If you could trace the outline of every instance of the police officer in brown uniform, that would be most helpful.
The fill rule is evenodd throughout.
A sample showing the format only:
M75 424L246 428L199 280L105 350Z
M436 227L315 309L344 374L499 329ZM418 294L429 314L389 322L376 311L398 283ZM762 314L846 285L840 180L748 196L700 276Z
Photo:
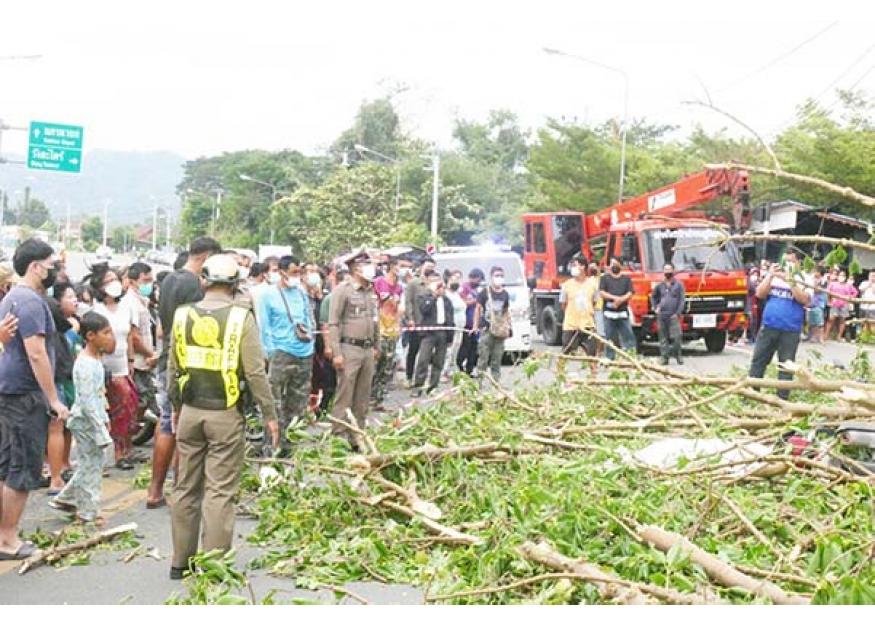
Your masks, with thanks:
M360 253L347 260L353 277L349 282L341 283L332 291L328 323L330 344L334 355L333 364L337 372L338 384L332 415L336 420L347 421L346 410L351 409L359 429L364 430L371 392L376 360L379 356L379 327L377 321L377 298L372 284L376 272L366 253ZM356 436L353 432L335 424L332 429L333 434L346 438L355 452L360 450Z
M175 411L180 413L176 429L179 458L179 478L172 509L172 533L174 550L170 578L179 580L190 567L190 560L197 552L200 537L202 551L231 549L235 514L234 498L238 489L244 458L244 422L239 406L242 386L245 382L263 413L266 431L272 436L274 447L278 442L279 432L274 404L264 366L264 356L257 326L250 310L232 301L238 282L238 265L230 255L220 254L209 258L202 267L206 288L203 301L176 308L171 331L168 365L169 393Z

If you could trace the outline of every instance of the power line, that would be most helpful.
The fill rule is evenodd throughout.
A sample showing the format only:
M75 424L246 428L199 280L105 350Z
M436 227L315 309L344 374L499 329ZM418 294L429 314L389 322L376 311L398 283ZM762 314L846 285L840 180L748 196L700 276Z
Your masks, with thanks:
M815 96L809 99L817 104L818 100L829 92L855 68L875 47L875 43L872 43L846 68L822 90ZM774 134L778 132L794 121L803 122L812 116L814 111L803 114L798 120L795 113L772 129L769 134ZM848 88L850 90L857 86L875 67L871 66L861 77ZM826 109L827 113L831 113L836 104L840 101L841 97L837 97Z
M815 40L838 24L838 21L834 21L802 42L791 49L775 58L763 66L749 74L740 78L715 92L718 93L729 90L746 81L759 75L785 59L791 56L804 47Z

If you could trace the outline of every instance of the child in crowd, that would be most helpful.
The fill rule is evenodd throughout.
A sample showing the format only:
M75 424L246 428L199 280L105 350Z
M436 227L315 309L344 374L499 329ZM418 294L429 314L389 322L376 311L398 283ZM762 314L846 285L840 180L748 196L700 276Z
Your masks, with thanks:
M73 378L76 398L65 426L72 432L77 445L78 465L72 478L55 498L48 503L51 507L75 514L79 521L100 524L104 521L98 515L98 506L101 494L104 449L113 444L108 428L109 419L107 411L103 365L101 359L103 354L114 352L116 342L109 320L99 313L89 312L83 316L80 326L80 334L86 345L73 365Z

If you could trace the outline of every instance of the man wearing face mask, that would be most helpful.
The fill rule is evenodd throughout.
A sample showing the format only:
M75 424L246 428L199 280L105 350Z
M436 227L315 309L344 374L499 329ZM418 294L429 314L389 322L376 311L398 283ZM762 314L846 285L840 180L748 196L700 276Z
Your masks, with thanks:
M280 438L278 451L273 449L270 441L265 437L263 452L265 457L277 456L287 458L291 455L292 446L286 432L292 420L306 418L313 368L315 321L307 294L301 280L301 263L296 257L288 255L279 259L278 268L280 276L280 283L265 290L258 298L259 312L258 316L262 345L269 362L269 379L279 421Z
M421 397L427 374L430 372L426 394L432 393L437 388L445 360L448 342L452 341L452 331L432 329L423 331L416 366L414 384L411 394L415 397ZM427 290L418 300L424 326L430 328L446 327L450 329L454 327L452 302L445 296L443 282L439 274L432 271L425 275Z
M671 354L676 357L678 364L683 364L681 349L682 336L680 318L685 306L685 289L683 284L675 278L673 264L667 262L664 266L664 281L658 284L651 293L651 305L656 313L658 334L660 345L661 365L668 365Z
M359 429L364 431L372 387L375 363L379 356L379 327L377 319L377 297L372 285L376 272L365 253L359 253L348 260L352 273L351 281L341 283L332 291L328 325L331 348L334 354L333 363L338 376L338 387L332 414L333 418L340 421L347 421L347 411L351 410ZM357 434L336 424L332 428L332 434L346 438L354 452L360 451Z
M218 241L208 237L200 237L191 241L184 265L165 277L161 284L161 295L159 303L159 328L162 341L162 347L158 365L158 385L168 392L167 368L168 346L171 338L170 334L176 309L181 305L198 301L203 297L201 275L204 263L210 256L221 253L222 248ZM154 442L151 480L147 491L146 508L153 509L166 505L164 494L164 485L175 451L175 436L172 426L172 412L170 402L165 396L158 432Z
M804 277L799 272L799 253L793 248L789 248L784 253L783 264L774 264L756 288L756 297L766 300L761 323L750 364L749 378L762 378L768 365L777 352L779 362L794 362L805 317L805 306L810 302L810 296L805 287ZM790 380L794 377L790 372L779 371L778 380ZM789 389L779 389L776 394L784 400L789 399Z
M138 408L138 422L142 422L144 416L148 410L151 417L157 419L160 414L160 409L157 404L157 391L154 373L159 357L153 340L152 319L149 310L150 299L154 286L152 269L148 264L138 261L130 265L127 272L128 288L122 300L133 311L135 324L132 331L133 363L133 379L139 397Z
M610 272L601 277L599 285L600 296L603 300L603 311L606 339L615 347L607 349L606 357L612 361L615 357L614 348L618 347L627 351L634 351L636 344L635 337L631 327L628 309L628 303L633 294L633 289L631 279L628 275L623 275L621 263L617 258L612 258L610 264Z
M488 368L492 376L496 381L500 378L501 370L501 361L503 356L505 340L509 335L509 331L512 326L509 314L509 293L503 288L504 280L504 271L501 267L495 266L490 269L490 284L479 293L475 312L474 327L478 329L480 333L479 343L478 366L482 372Z
M407 350L405 371L408 388L412 386L417 355L420 346L421 334L416 328L422 326L421 313L417 304L419 297L427 291L424 279L425 274L435 269L435 263L430 257L421 261L419 269L419 275L410 281L407 286L404 299L405 322L408 330L407 335Z
M379 304L380 356L375 368L372 395L375 410L382 412L387 386L395 374L395 356L401 329L401 317L400 313L403 294L402 282L412 268L412 261L399 257L394 257L389 260L387 272L382 276L377 277L374 282L374 288Z
M70 412L58 396L54 380L54 351L56 327L49 308L44 299L46 289L54 284L58 271L55 254L50 245L37 239L28 239L19 245L13 256L13 268L21 278L18 284L10 290L0 303L0 319L5 319L9 313L19 318L19 325L0 356L0 560L22 560L35 554L36 546L19 538L19 524L30 491L39 488L50 419L65 420Z

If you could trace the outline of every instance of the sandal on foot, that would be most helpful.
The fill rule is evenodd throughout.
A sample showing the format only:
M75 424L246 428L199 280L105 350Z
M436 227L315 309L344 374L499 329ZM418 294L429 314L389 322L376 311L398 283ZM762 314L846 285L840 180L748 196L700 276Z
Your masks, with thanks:
M53 508L59 510L70 513L74 513L77 511L77 507L74 505L66 502L60 501L56 498L49 500L48 505Z
M4 552L0 551L0 561L6 561L23 560L32 556L38 552L38 550L32 542L23 541L15 553Z
M115 462L115 468L122 470L131 470L134 468L134 464L132 460L128 458L123 458Z

